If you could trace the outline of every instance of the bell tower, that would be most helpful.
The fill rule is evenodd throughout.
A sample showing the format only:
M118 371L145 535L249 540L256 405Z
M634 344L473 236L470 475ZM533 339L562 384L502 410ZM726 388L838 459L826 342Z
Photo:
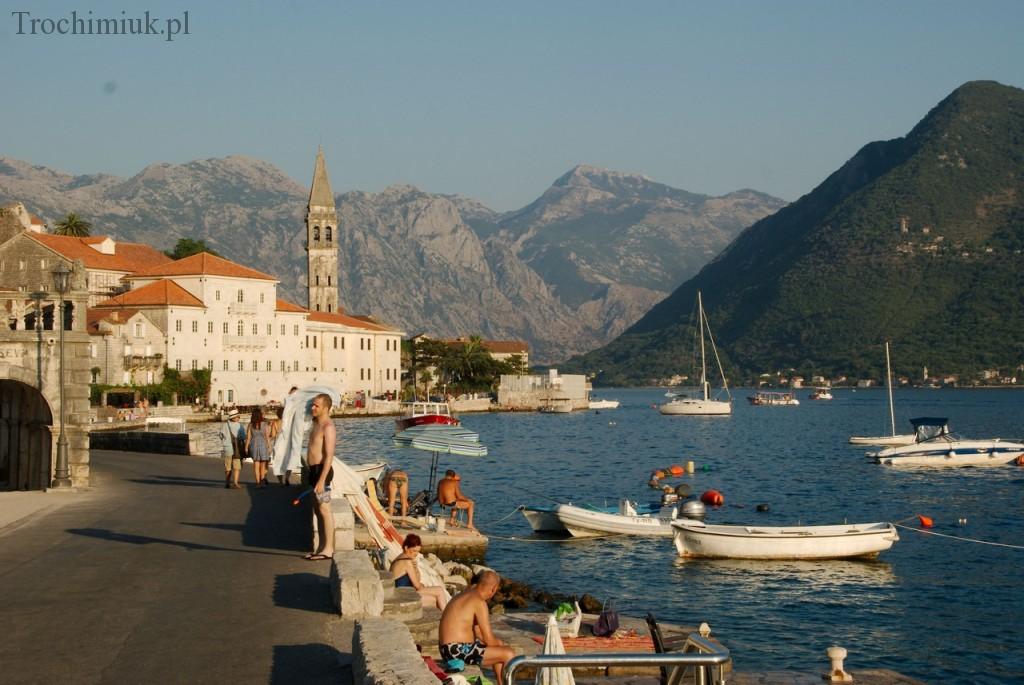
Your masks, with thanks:
M337 283L338 269L338 255L337 240L338 222L336 208L327 173L322 147L318 147L306 219L308 266L308 299L307 308L311 311L340 313Z

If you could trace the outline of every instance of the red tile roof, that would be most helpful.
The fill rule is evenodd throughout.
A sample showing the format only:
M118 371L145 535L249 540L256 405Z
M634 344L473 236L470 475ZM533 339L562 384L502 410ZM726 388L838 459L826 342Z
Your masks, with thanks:
M308 318L309 321L326 323L333 323L370 330L391 332L396 330L378 323L371 323L363 318L335 313L318 312L310 311Z
M137 272L133 275L140 277L163 276L211 275L274 281L279 280L274 277L217 256L204 252Z
M90 333L97 332L99 328L98 324L102 321L107 321L120 324L126 322L140 310L136 308L109 309L99 310L92 308L87 308L87 329Z
M276 311L303 313L307 313L306 309L298 305L286 301L279 298L276 301Z
M115 242L115 254L103 254L90 246L107 240L107 236L93 236L82 238L42 233L28 232L25 235L57 252L68 259L81 259L87 268L126 272L131 273L153 268L173 261L161 252L147 245L137 243Z
M162 279L155 282L113 297L98 303L94 308L115 308L170 305L204 307L203 302L173 281Z

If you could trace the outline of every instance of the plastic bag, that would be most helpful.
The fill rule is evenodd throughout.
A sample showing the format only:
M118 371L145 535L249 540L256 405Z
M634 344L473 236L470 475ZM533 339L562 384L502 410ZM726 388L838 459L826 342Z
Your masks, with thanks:
M618 613L614 608L611 600L606 600L597 621L594 626L593 630L594 636L605 637L611 636L620 626Z

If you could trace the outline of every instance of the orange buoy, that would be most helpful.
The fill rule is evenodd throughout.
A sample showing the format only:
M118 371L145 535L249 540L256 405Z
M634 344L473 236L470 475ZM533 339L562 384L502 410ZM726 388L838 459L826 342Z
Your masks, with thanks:
M677 464L673 464L668 469L670 473L674 476L679 476L683 475L684 471L683 467Z
M927 528L933 527L934 523L932 518L922 515L917 515L921 526Z
M708 490L703 493L700 499L705 504L715 506L721 506L724 502L724 497L718 490Z

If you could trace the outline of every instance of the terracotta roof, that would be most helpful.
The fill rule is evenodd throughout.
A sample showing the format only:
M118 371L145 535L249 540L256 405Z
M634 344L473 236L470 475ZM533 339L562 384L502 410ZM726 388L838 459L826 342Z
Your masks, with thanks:
M310 311L308 318L309 321L328 323L333 323L370 330L379 331L386 331L390 332L396 330L378 323L371 323L362 318L357 317L344 314L320 312L316 312Z
M204 307L203 302L173 281L163 279L108 299L96 304L94 308L117 308L151 306L170 305Z
M274 277L217 256L204 252L163 264L139 271L133 275L139 277L160 276L211 275L274 281L279 280Z
M31 224L36 225L44 225L44 221L36 215L30 213L30 220Z
M306 309L298 305L286 301L282 299L278 298L275 307L276 311L292 312L301 313L307 313Z
M173 261L161 252L147 245L127 242L115 242L115 254L103 254L90 246L106 240L108 236L94 236L83 238L42 233L27 232L27 236L57 252L68 259L80 259L87 268L126 272L131 273L153 268L161 264Z
M98 332L98 324L102 321L108 321L119 324L126 322L140 310L136 308L126 308L98 310L94 308L87 308L87 330L91 333Z

